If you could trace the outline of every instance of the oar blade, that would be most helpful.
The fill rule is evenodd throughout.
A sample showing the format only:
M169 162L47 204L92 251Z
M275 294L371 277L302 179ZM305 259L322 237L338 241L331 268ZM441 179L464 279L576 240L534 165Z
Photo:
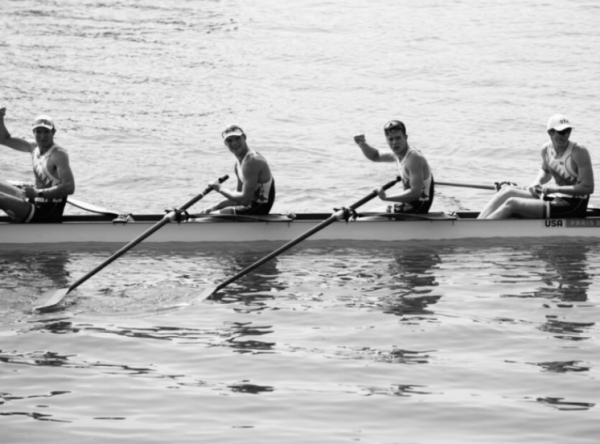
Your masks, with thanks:
M197 299L198 300L203 300L210 299L219 289L219 288L215 286L216 287L210 287L203 291Z
M49 291L44 293L44 295L39 299L43 302L39 305L33 308L36 311L48 311L54 309L64 298L69 292L71 288L61 288L63 289Z

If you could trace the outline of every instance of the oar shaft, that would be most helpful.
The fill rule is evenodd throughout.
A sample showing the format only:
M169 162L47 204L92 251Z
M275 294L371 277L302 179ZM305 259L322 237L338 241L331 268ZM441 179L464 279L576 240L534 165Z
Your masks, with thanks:
M168 223L172 221L175 215L175 211L170 211L157 223L133 240L124 246L99 265L75 282L69 287L69 292L73 290L82 284L98 272L107 266L115 260L150 236ZM204 197L208 193L213 190L213 186L208 186L204 191L179 208L180 211L185 211ZM221 183L228 179L228 174L219 179Z
M232 277L219 284L212 292L211 294L216 292L270 260L326 227L342 217L345 210L338 210L328 218L304 233L296 238L280 247L261 259L247 267ZM377 196L377 191L372 191L371 193L349 207L350 211L356 209ZM402 179L398 176L395 180L391 181L383 186L382 189L386 190L390 188L399 181Z
M457 183L449 182L445 182L435 181L435 185L448 186L460 187L471 188L481 189L492 190L496 190L496 186L489 185L473 184Z
M337 218L338 211L336 213L303 234L272 252L258 261L252 264L235 275L220 284L215 288L214 292L218 291L248 273L252 271L273 258L314 234L334 222Z
M154 225L139 236L124 246L99 265L75 282L68 288L70 292L85 282L104 268L151 235L166 224L170 222L169 215L168 213L158 223Z

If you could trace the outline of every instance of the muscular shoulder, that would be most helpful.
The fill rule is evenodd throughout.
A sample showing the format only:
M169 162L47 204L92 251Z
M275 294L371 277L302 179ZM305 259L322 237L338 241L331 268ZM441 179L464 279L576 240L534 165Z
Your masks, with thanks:
M585 146L575 143L573 145L572 152L573 158L580 161L590 161L590 155L588 150Z
M67 150L57 145L55 145L54 149L50 155L49 160L55 164L68 164L69 162L69 156Z
M245 171L250 170L260 171L269 168L268 164L265 158L260 154L254 151L250 151L243 163L243 168Z
M260 154L252 150L247 156L244 162L243 167L243 173L246 178L255 177L258 182L262 183L266 182L271 179L271 175L270 168L265 158Z
M576 151L589 152L587 148L586 147L582 145L577 143L573 143L573 151Z
M425 157L420 151L416 149L411 147L411 151L408 158L406 160L406 165L412 167L419 167L427 164L427 161Z

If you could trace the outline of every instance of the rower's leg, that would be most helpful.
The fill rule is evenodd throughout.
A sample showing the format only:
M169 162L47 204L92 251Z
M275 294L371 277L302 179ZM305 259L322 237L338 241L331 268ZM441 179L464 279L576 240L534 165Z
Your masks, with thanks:
M0 193L1 193L17 197L24 197L23 191L19 188L8 182L3 180L0 180Z
M32 208L32 204L21 198L17 197L1 192L0 193L0 209L7 213L11 218L18 222L22 221L28 216Z
M513 187L505 187L496 193L492 199L488 203L481 212L478 217L478 219L482 219L489 218L490 215L498 210L509 199L514 197L523 198L532 198L531 193L528 191Z
M511 197L499 208L486 218L491 219L507 219L511 217L518 216L529 219L540 218L544 218L544 209L548 202L531 198L519 198Z

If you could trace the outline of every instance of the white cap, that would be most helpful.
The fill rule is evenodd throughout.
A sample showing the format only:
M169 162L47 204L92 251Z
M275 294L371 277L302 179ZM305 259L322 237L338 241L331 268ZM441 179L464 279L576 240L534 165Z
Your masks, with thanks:
M46 115L41 115L37 117L36 117L34 121L32 123L32 130L34 130L39 127L43 127L48 129L51 130L55 129L55 126L53 120L50 116Z
M235 136L244 136L245 134L244 132L239 126L235 125L229 125L222 133L223 140L225 140L230 137Z
M553 129L557 131L561 131L568 128L573 128L569 120L566 116L560 114L556 114L551 117L548 121L547 126L547 130Z

